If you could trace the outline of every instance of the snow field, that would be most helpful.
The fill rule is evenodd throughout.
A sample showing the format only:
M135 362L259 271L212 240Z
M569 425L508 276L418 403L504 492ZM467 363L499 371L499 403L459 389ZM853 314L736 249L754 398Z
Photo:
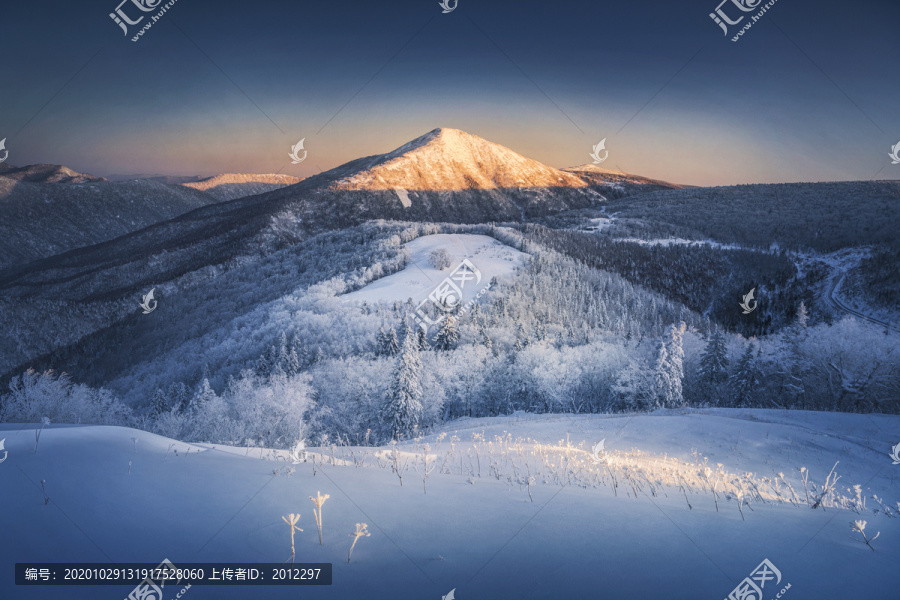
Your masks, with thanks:
M786 598L827 597L896 598L900 520L878 512L834 507L853 483L894 503L898 496L900 472L887 455L900 417L726 409L627 416L516 415L489 419L463 419L395 447L400 461L409 460L401 485L391 466L394 448L329 447L310 449L310 461L293 465L284 451L181 443L143 432L120 427L48 426L34 454L34 426L1 425L10 459L0 465L2 556L6 563L34 561L127 561L183 563L209 561L281 562L290 558L289 528L280 517L300 512L296 560L334 563L334 586L312 588L192 586L190 598L439 598L455 587L457 598L723 598L766 557L774 563L791 586ZM694 450L739 479L748 471L756 485L773 470L783 471L798 493L798 468L806 465L818 485L836 460L842 478L823 510L787 499L762 485L764 501L750 497L742 518L735 500L719 499L719 510L695 470ZM0 596L7 598L125 598L131 587L14 587L11 568L0 575ZM616 493L591 458L590 447L604 437L619 483ZM850 537L850 520L867 519L869 533L882 532L873 551ZM309 498L319 491L332 497L323 505L324 545L319 546ZM373 536L359 540L350 565L345 561L355 523L366 522ZM422 449L427 443L435 469L427 479L427 494L412 462L422 471ZM506 478L533 468L537 482L529 488ZM41 480L51 501L44 505Z

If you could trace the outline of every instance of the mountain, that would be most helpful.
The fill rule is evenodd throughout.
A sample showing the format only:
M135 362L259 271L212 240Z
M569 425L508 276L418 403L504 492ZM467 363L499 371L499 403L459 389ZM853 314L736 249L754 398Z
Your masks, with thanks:
M44 164L36 164L23 167L9 167L0 171L0 176L21 182L38 183L79 183L105 181L103 177L78 172L62 165Z
M214 197L192 189L141 180L126 182L111 182L98 178L76 183L48 183L91 177L57 165L35 165L13 171L13 176L0 175L0 250L0 271L71 250L109 240L215 202Z
M207 193L219 201L226 201L248 196L256 195L298 183L302 180L293 176L278 174L247 174L229 173L214 176L194 182L183 183L182 185Z
M307 180L313 193L306 201L305 211L294 214L306 218L313 216L312 211L326 211L327 218L355 223L375 218L421 221L440 221L465 223L495 221L517 221L570 209L590 207L606 201L603 196L590 188L583 179L522 156L507 148L459 130L443 128L434 130L386 154L361 158ZM273 198L287 198L302 188L284 188L273 194Z
M136 179L149 180L159 183L172 185L198 182L210 178L198 175L188 176L178 176L158 174L151 174L140 173L136 174L112 174L106 178L111 181L131 181Z
M19 333L0 361L0 372L24 361L97 334L97 349L127 338L144 349L133 349L134 355L161 353L168 343L174 343L171 335L156 345L146 343L148 320L134 319L134 300L154 287L165 311L178 311L171 316L188 333L207 321L222 323L279 297L297 285L309 285L320 280L307 278L306 272L333 276L372 264L355 258L366 244L377 257L382 250L372 235L385 236L384 226L403 231L401 226L383 223L374 229L362 227L367 221L401 221L475 223L511 221L604 203L605 199L580 178L526 158L506 148L457 130L437 129L387 154L362 158L283 188L258 195L212 204L204 193L191 187L162 185L148 180L68 185L69 196L61 196L55 205L85 203L71 194L121 189L142 190L141 197L184 194L206 205L189 212L154 224L87 247L76 248L61 254L0 272L0 325L8 323ZM23 215L17 220L58 230L73 220L60 209ZM232 287L218 288L223 273L247 273ZM175 300L192 286L200 301ZM392 245L390 264L403 259ZM42 239L37 246L45 250L50 239ZM266 286L255 280L264 270ZM97 223L115 222L111 214ZM83 356L73 345L70 356ZM134 211L145 210L135 201ZM83 355L97 357L99 350Z
M562 170L577 176L594 186L605 195L615 198L649 192L673 189L682 189L691 187L648 178L636 175L604 169L593 164L587 164L564 169Z
M455 129L436 129L388 153L358 159L286 187L262 194L210 205L106 243L55 257L39 265L0 275L0 289L41 277L46 269L73 279L80 273L88 277L105 277L104 269L139 270L146 281L159 281L162 274L168 279L208 265L220 265L242 255L254 255L282 248L326 231L349 227L373 220L468 223L517 221L572 209L596 206L607 200L581 178L524 157L504 147ZM148 261L161 253L166 255L166 261ZM132 185L162 185L144 181ZM202 193L182 186L184 192Z

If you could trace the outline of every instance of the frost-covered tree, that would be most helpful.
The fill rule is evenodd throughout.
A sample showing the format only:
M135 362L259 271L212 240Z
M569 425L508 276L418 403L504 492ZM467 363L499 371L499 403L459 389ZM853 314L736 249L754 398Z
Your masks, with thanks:
M453 349L459 341L460 336L456 319L453 315L448 315L442 324L440 329L436 335L435 342L437 349L445 351Z
M428 350L428 342L426 333L423 328L420 327L416 329L416 338L418 347L420 351Z
M670 408L684 405L683 388L684 371L683 362L684 358L683 343L683 335L687 327L683 322L679 325L671 325L667 330L660 343L655 366L655 380L658 406Z
M648 370L635 363L631 363L617 373L610 389L615 398L614 408L619 410L632 411L642 411L650 409L655 403L655 382Z
M709 339L700 360L700 365L698 371L699 375L703 381L713 384L718 383L727 378L728 363L727 348L724 337L717 327Z
M191 405L195 407L200 406L216 398L216 394L212 389L209 380L204 377L200 385L194 395L192 400Z
M0 422L37 423L47 416L53 423L131 425L132 411L116 399L110 391L103 389L93 389L81 384L74 384L67 375L48 371L40 374L31 369L12 378L9 383L9 393L0 397Z
M396 329L391 328L384 334L383 341L383 354L390 356L396 356L400 350L400 346L397 335Z
M720 386L728 378L728 368L729 364L727 347L725 337L717 326L709 338L701 356L697 371L700 388L703 392L706 400L713 404L718 404L720 395Z
M736 370L729 379L729 384L733 392L735 405L743 407L751 406L756 390L760 383L760 373L755 354L754 345L751 340L737 365Z
M415 334L412 331L411 327L407 324L403 342L395 367L390 388L386 400L381 411L381 418L392 438L397 439L402 435L411 433L418 427L422 414L422 389L419 381L422 376L422 366Z
M442 248L432 251L430 258L435 269L442 270L449 268L452 263L452 258L448 251Z
M493 343L485 328L483 326L480 330L481 341L482 345L486 347L489 351L493 349Z

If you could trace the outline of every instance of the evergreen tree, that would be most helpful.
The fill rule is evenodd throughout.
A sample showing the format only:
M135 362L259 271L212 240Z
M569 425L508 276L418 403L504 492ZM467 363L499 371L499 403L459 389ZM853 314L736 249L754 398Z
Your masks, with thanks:
M727 376L728 364L727 349L724 337L717 326L709 339L700 360L700 365L698 371L701 380L709 384L716 384L722 382Z
M529 345L530 341L527 335L521 322L519 322L516 332L516 339L517 339L515 347L518 352L522 350Z
M752 340L748 345L744 353L739 361L735 372L728 380L734 395L736 406L746 407L752 405L753 394L760 382L760 375L754 354L754 350Z
M167 394L166 394L170 410L174 412L181 412L189 406L192 397L187 386L182 382L175 382L170 385Z
M396 330L393 328L391 328L388 334L387 339L387 354L391 356L396 356L400 351L400 345L398 339Z
M297 375L302 369L301 361L295 347L292 347L287 357L284 367L285 373L290 377Z
M450 350L454 348L459 341L460 337L455 317L449 314L444 321L435 339L436 347L440 350Z
M687 326L682 322L679 326L671 325L667 330L661 342L655 367L655 379L657 395L657 405L661 407L672 408L684 405L683 390L684 371L683 366L684 353L682 345L683 335Z
M798 308L794 322L784 333L786 345L786 354L781 362L782 394L787 405L804 405L806 393L804 379L810 369L807 359L802 351L801 346L807 335L808 319L805 305L802 301Z
M416 336L419 350L423 351L428 349L428 343L426 333L423 327L418 327L416 330Z
M418 344L411 328L407 325L402 348L398 356L387 398L381 410L381 418L393 438L398 440L401 435L412 433L419 424L423 409L421 400L423 393L419 381L422 375L422 365L419 354Z
M152 409L155 415L163 414L167 412L171 409L167 395L161 388L157 388L152 402Z
M380 327L376 339L377 353L380 355L390 355L390 339L384 327Z
M207 402L215 398L216 394L212 389L210 384L208 378L204 377L200 385L195 393L192 401L192 405L194 408L198 408L202 406Z
M718 405L720 400L722 383L727 380L729 363L725 338L717 326L709 338L700 360L698 372L699 385L704 395L704 400L714 405Z
M482 338L482 344L489 350L493 350L493 345L492 341L484 327L480 329L481 340Z
M805 330L808 325L808 313L805 304L802 300L796 313L795 324L794 322L795 327L801 330Z

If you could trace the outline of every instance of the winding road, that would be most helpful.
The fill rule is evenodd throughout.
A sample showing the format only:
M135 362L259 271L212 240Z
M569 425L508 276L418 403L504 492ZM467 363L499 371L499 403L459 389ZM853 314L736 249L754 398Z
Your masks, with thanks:
M828 299L835 308L840 311L875 324L877 324L895 332L900 332L900 329L886 322L874 318L859 312L847 306L835 297L835 292L847 275L843 273L833 281L827 295Z

